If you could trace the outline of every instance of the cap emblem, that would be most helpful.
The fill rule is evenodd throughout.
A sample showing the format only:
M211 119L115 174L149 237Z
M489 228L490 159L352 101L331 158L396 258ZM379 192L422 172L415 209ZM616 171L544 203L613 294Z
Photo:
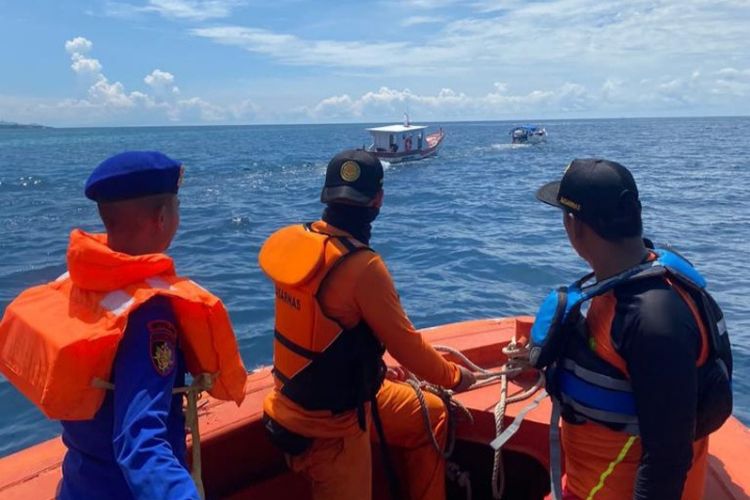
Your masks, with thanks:
M559 197L559 202L567 207L576 211L580 211L581 209L581 205L565 197Z
M340 175L343 180L347 182L354 182L360 177L361 173L360 167L358 163L352 160L348 160L341 165L340 171Z

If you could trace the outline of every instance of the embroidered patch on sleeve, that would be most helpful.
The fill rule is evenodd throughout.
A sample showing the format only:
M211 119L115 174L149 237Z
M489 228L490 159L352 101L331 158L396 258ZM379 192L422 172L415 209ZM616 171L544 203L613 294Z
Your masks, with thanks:
M177 330L173 323L165 320L156 320L148 323L150 357L154 368L159 375L164 376L171 374L176 365L176 352Z

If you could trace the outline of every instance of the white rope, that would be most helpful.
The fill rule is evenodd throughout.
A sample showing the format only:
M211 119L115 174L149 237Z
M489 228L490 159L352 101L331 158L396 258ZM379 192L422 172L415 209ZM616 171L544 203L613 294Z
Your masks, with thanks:
M194 378L190 386L177 388L173 390L173 394L182 393L186 394L187 404L185 412L186 427L190 429L192 440L192 465L191 476L195 484L201 499L205 499L205 491L202 479L201 448L197 402L201 393L211 389L215 378L212 374L206 373L202 373Z
M474 389L493 384L500 380L500 398L494 409L496 440L503 434L503 425L507 404L522 401L531 397L544 385L544 376L540 371L537 381L529 388L508 396L508 379L532 368L528 361L528 348L518 345L515 335L510 342L501 349L507 361L499 370L488 370L474 363L459 351L451 347L443 345L432 346L439 351L449 353L460 363L475 372L478 381L469 389ZM492 476L492 492L494 500L502 498L505 482L504 470L502 466L502 446L494 448ZM521 423L514 421L505 436L506 441L517 431ZM522 410L523 415L538 404L537 400Z
M528 361L528 349L518 344L515 337L501 349L507 361L499 370L488 370L476 364L457 349L444 345L433 345L437 351L448 353L460 364L473 371L478 381L469 388L474 389L500 382L500 398L494 410L496 439L503 433L503 425L507 404L524 400L534 395L542 386L545 380L541 371L537 380L530 388L508 395L508 379L532 368ZM451 455L455 445L455 415L459 410L473 423L473 418L469 410L452 398L453 392L427 383L416 378L413 374L409 374L406 381L414 390L420 405L425 428L437 453L447 459ZM448 411L448 440L444 450L439 444L433 431L428 409L424 394L425 390L432 392L442 399ZM494 500L502 498L505 481L504 471L502 464L501 445L494 449L492 479L492 492ZM458 482L467 492L467 498L471 500L471 485L468 473L455 474ZM513 422L510 427L514 428L505 439L509 439L518 429L520 422ZM523 410L524 414L533 406L529 406Z
M494 449L492 476L492 491L493 499L501 499L503 494L505 480L504 469L502 466L502 448ZM507 375L501 376L500 399L495 407L494 414L496 436L501 434L507 402Z

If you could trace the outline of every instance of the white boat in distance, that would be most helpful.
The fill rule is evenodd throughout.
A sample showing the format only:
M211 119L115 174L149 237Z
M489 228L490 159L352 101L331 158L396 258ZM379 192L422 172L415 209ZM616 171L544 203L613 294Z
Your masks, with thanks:
M545 128L536 126L536 125L527 124L515 128L510 131L511 139L512 144L537 144L546 141L547 133Z
M394 163L422 159L436 154L446 134L441 128L436 132L426 135L426 130L430 127L421 125L411 125L406 114L404 123L366 129L372 134L373 142L366 150L375 154L379 159Z

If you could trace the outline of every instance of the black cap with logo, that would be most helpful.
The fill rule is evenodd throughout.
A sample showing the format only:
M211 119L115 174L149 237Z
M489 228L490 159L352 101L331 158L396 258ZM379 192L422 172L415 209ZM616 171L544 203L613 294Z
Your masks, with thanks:
M640 217L640 202L638 198L638 190L634 179L628 169L619 163L603 159L575 159L569 164L561 180L548 183L541 187L536 194L537 199L553 206L567 210L596 227L606 226L611 221L635 215L635 210Z
M325 184L321 193L321 203L338 203L363 206L368 206L382 189L383 183L383 167L379 159L372 153L362 150L348 150L339 153L331 159L327 167Z

